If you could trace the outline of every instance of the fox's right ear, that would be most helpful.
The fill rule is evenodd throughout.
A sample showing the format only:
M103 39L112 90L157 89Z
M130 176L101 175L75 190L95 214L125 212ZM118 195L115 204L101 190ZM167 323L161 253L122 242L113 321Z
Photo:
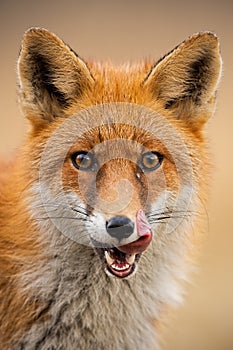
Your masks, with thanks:
M94 79L85 62L77 55L61 40L55 35L44 29L36 28L31 28L25 33L18 62L19 93L22 109L26 116L33 121L51 121L58 116L67 115L74 105L91 87L94 82Z
M200 129L205 123L211 115L214 109L216 93L221 74L221 68L222 64L217 36L209 32L204 32L192 36L185 41L161 59L156 65L152 67L144 82L144 86L148 89L151 94L153 99L160 103L161 107L173 114L175 118L183 120L194 129Z

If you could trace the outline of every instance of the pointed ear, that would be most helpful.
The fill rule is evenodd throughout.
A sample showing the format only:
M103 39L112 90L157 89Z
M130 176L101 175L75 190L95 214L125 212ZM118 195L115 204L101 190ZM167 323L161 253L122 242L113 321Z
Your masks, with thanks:
M81 59L61 40L58 37L44 29L36 28L32 28L25 33L18 62L19 88L20 101L24 112L28 118L33 120L50 121L54 118L61 115L66 115L74 104L80 99L93 84L94 80L85 62Z
M173 115L180 119L184 119L195 128L199 128L203 125L213 112L216 92L221 73L221 59L219 51L219 47L217 38L214 34L207 32L195 34L161 59L150 71L144 82L145 87L149 89L153 96L165 109L170 110Z

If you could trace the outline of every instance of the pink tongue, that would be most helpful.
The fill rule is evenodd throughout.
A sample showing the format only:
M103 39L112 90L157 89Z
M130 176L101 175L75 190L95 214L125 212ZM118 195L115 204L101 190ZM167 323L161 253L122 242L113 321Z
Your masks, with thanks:
M129 254L136 254L141 253L147 249L151 241L152 237L152 231L143 210L141 208L137 213L136 217L137 233L139 237L137 240L129 244L118 247L118 251L119 250L124 253Z

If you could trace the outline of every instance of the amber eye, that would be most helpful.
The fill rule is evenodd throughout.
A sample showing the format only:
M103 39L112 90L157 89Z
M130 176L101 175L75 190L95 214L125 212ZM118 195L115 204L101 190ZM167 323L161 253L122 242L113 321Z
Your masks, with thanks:
M147 171L152 171L157 169L161 164L163 160L163 156L160 153L156 152L150 151L143 154L142 153L141 159L139 165L142 169L143 170L149 172Z
M94 154L84 151L81 151L74 153L71 157L72 162L75 168L76 168L83 171L94 171L96 170L98 166L98 162L94 155Z

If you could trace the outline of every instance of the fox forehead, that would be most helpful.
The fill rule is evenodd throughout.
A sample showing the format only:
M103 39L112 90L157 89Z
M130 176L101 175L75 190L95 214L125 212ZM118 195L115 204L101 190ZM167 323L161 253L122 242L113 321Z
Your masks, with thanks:
M79 136L72 146L69 153L71 153L78 150L89 151L94 148L98 149L98 153L115 153L116 157L124 154L120 152L135 153L140 153L147 150L156 150L165 153L166 149L165 145L152 133L147 130L140 127L137 127L126 122L124 124L122 123L116 124L112 123L96 127L97 128L91 128L80 137Z
M115 67L113 63L94 63L90 65L90 69L92 69L95 77L94 94L96 100L100 103L107 101L122 101L135 102L139 103L146 100L146 91L142 87L142 83L148 71L153 63L148 61L148 62L135 63L131 65L127 64L123 64L119 67L120 66ZM148 97L151 102L151 95Z

